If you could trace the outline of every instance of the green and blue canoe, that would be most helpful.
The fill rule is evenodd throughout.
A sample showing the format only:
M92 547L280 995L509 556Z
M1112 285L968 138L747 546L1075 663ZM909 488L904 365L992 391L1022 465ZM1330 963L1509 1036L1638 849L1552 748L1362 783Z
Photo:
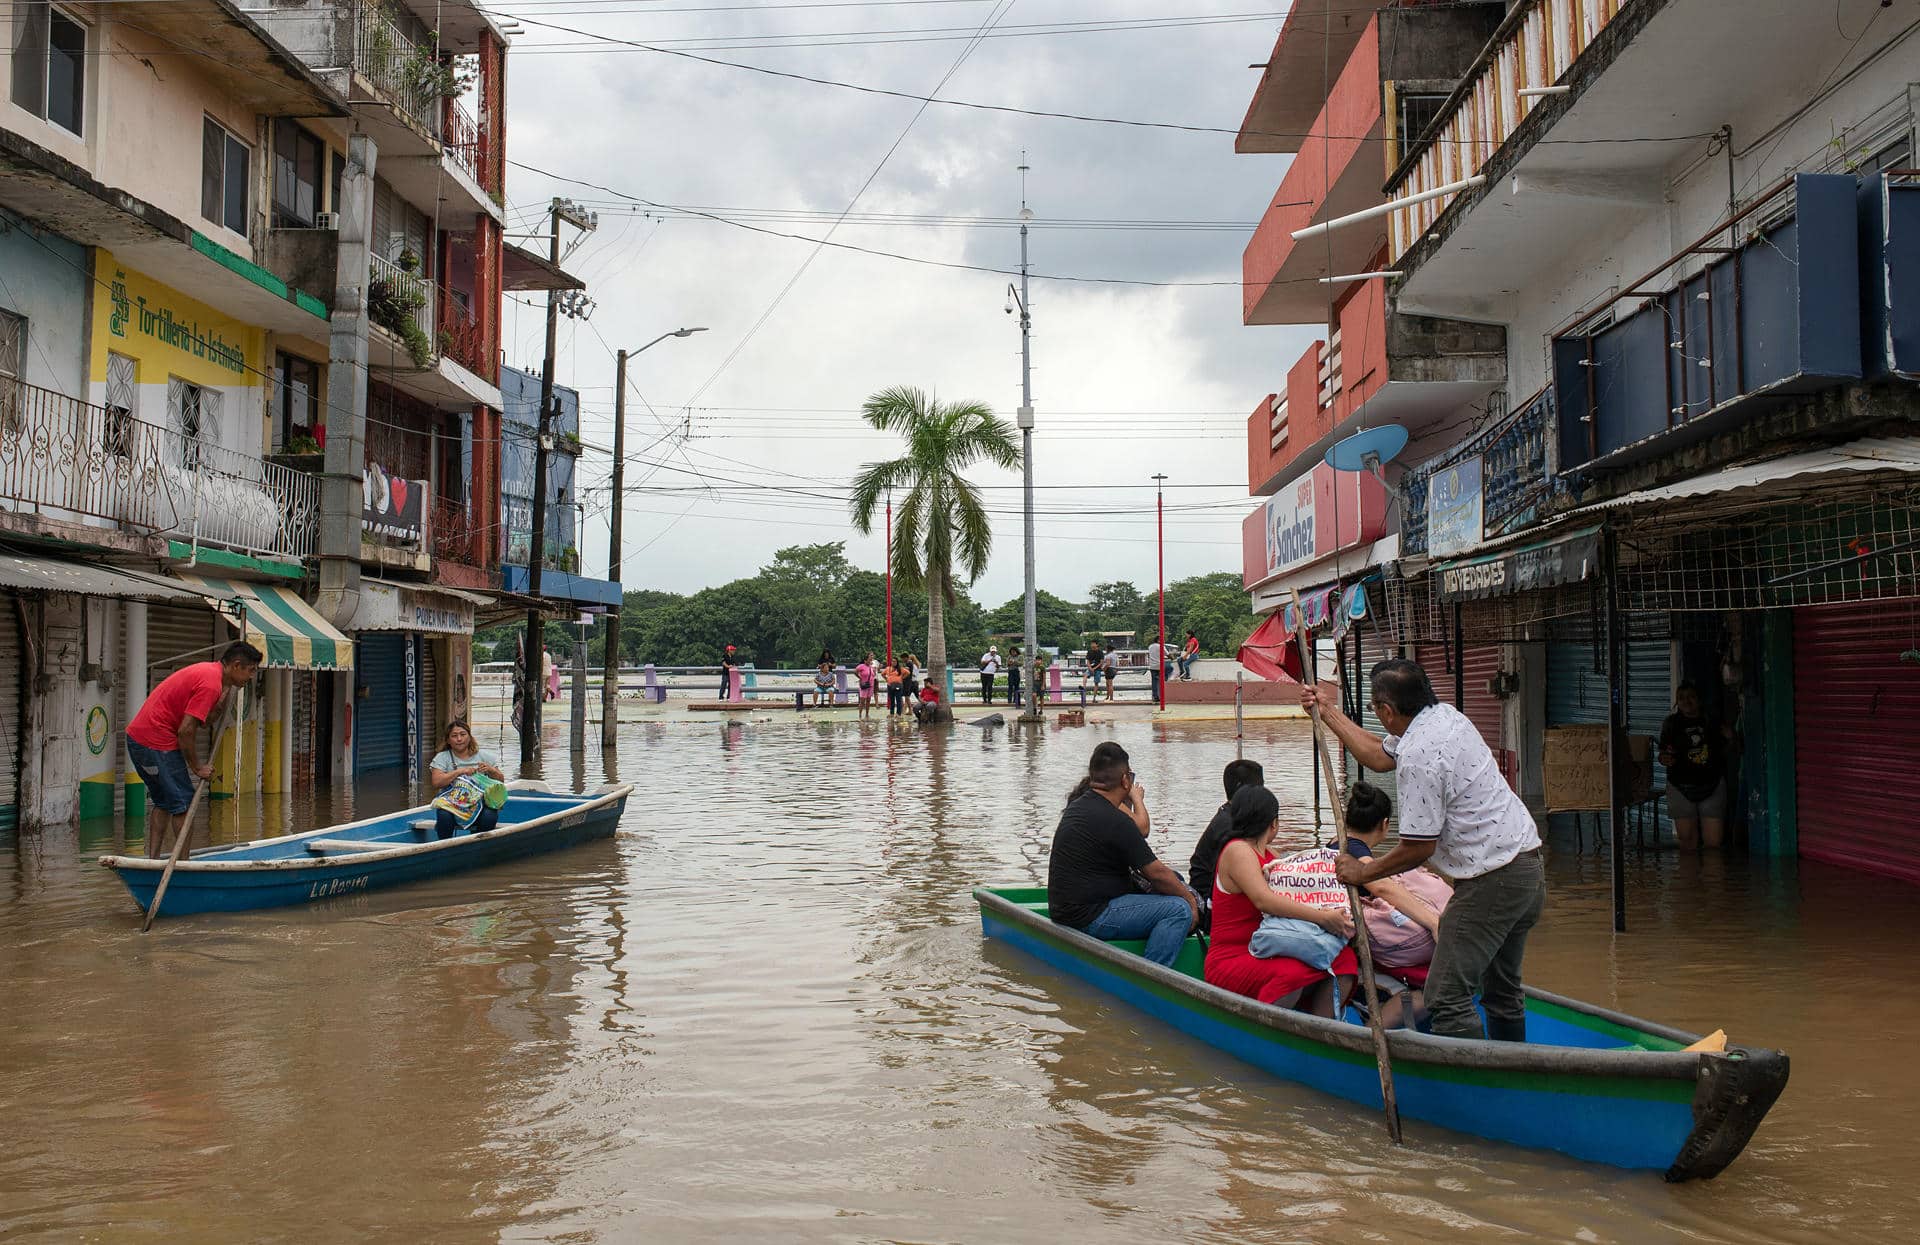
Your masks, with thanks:
M1394 1030L1388 1038L1400 1114L1476 1136L1625 1168L1661 1171L1669 1182L1715 1176L1738 1156L1786 1085L1790 1065L1785 1052L1728 1044L1724 1051L1689 1051L1700 1036L1530 988L1527 1043L1473 1041ZM1171 970L1143 959L1141 942L1104 942L1050 921L1045 888L976 888L984 933L1104 990L1165 1023L1275 1075L1379 1110L1382 1098L1369 1031L1364 1026L1278 1008L1210 985L1202 979L1203 950L1192 937Z

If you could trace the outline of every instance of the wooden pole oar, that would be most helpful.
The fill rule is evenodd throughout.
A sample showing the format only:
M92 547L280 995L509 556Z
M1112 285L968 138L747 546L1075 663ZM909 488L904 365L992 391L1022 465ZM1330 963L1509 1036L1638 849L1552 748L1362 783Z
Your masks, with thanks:
M1389 1137L1396 1144L1403 1143L1387 1040L1382 1019L1379 996L1364 913L1357 887L1347 886L1347 890L1369 1020ZM1335 766L1325 744L1320 710L1317 701L1312 711L1314 747L1323 772L1341 852L1346 848L1345 802ZM1298 589L1291 590L1296 622L1295 634L1302 660L1302 678L1318 681L1306 633L1304 611Z
M175 867L185 851L185 844L190 837L193 820L211 785L211 778L198 782L153 898L149 905L141 928L143 933L149 931L158 913ZM222 714L220 729L213 735L208 758L210 765L229 726L228 715Z

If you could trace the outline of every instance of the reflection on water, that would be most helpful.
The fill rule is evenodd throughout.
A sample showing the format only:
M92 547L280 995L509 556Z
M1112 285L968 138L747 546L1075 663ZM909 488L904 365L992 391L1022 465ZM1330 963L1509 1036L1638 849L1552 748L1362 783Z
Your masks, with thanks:
M1920 1202L1904 1172L1915 1004L1898 941L1862 932L1899 930L1920 914L1920 893L1862 876L1733 860L1630 859L1629 935L1611 934L1605 857L1561 844L1552 855L1553 907L1528 960L1534 982L1674 1024L1787 1047L1795 1079L1749 1152L1719 1181L1683 1186L1480 1143L1412 1122L1406 1149L1389 1150L1377 1118L1231 1061L980 935L971 884L1042 882L1052 821L1094 742L1119 738L1148 789L1158 850L1181 868L1236 748L1229 728L1206 725L953 729L781 721L629 724L617 756L568 756L565 724L547 729L544 773L557 784L588 788L616 774L638 785L618 838L542 859L297 910L188 918L139 936L136 909L94 855L141 843L107 822L0 844L0 1062L0 1237L53 1240L971 1240L1428 1240L1477 1229L1519 1239L1749 1241L1905 1238ZM220 803L202 832L223 843L386 811L414 802L401 783ZM1300 726L1258 726L1246 745L1286 799L1297 843L1312 837L1310 754ZM513 770L518 748L481 726Z

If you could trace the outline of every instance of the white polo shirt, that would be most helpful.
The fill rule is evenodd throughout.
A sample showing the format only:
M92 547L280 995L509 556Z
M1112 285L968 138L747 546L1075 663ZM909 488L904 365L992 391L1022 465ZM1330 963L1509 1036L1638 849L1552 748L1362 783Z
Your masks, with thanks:
M1454 880L1472 878L1496 870L1542 842L1532 816L1501 775L1490 750L1471 721L1451 705L1437 703L1416 715L1403 736L1384 736L1383 749L1394 759L1398 797L1398 829L1401 839L1438 840L1431 863Z

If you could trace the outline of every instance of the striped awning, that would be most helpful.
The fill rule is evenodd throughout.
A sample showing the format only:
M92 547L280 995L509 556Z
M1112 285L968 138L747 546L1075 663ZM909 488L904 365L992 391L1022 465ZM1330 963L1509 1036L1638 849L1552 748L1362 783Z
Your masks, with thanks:
M174 575L242 630L242 638L265 653L265 668L351 670L353 660L353 644L292 590L277 585L199 576L175 570Z

